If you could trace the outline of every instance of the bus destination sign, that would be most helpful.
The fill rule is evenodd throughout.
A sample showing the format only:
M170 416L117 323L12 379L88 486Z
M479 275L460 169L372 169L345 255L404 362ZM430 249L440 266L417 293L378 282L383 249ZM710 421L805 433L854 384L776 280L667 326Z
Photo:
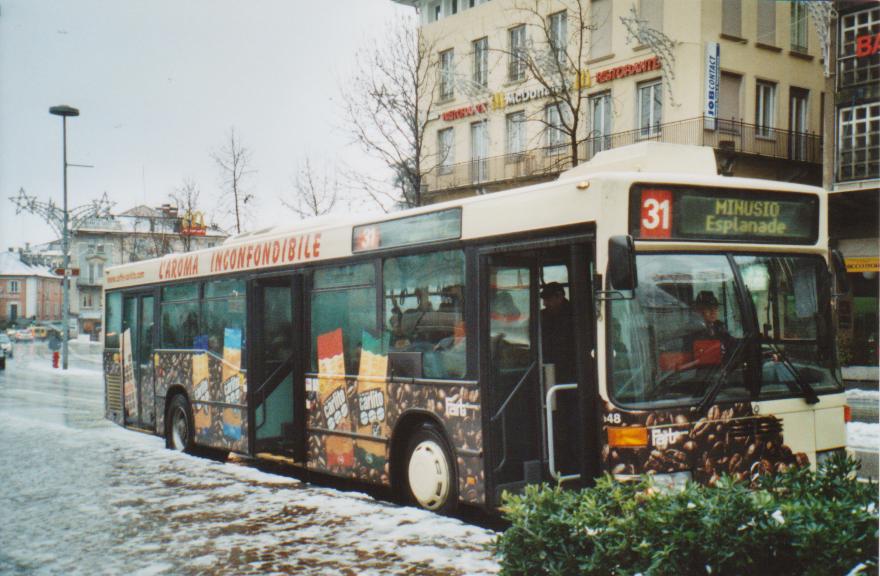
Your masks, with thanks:
M670 239L692 239L743 242L814 243L818 236L818 197L810 194L736 190L732 189L636 185L631 191L630 204L630 232L634 238L663 240Z

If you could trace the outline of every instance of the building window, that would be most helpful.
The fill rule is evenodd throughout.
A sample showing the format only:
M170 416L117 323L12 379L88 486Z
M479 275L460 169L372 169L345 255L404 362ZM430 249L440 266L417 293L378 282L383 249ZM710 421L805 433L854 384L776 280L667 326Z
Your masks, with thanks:
M740 109L742 79L741 75L722 72L720 79L720 94L718 106L718 129L724 132L739 133L739 129L738 122L742 123L742 117Z
M809 90L795 87L790 87L790 94L789 107L790 159L805 161L807 158L809 105Z
M663 0L640 0L639 5L639 17L646 22L648 29L658 31L663 31ZM647 38L639 38L640 43L647 44Z
M880 82L880 55L869 55L873 40L880 32L880 6L871 9L840 16L838 51L838 87L847 87ZM868 44L859 45L859 38ZM864 48L868 48L867 55Z
M550 48L556 61L561 68L567 66L567 55L566 53L568 41L567 30L567 11L561 11L550 15L548 20L549 32Z
M456 14L458 11L458 0L450 0L450 14Z
M804 1L796 1L790 3L790 11L791 21L790 26L791 48L792 52L807 53L808 45L808 15Z
M611 92L605 92L590 97L591 130L589 139L591 146L591 156L599 152L611 148L610 136L612 128L611 103Z
M435 22L441 19L442 15L442 10L441 3L437 2L430 7L428 12L432 22Z
M12 294L18 294L20 290L19 285L19 281L14 280L10 280L12 281L9 281L9 292Z
M612 14L612 0L593 0L591 4L590 22L591 26L590 58L593 59L611 54L613 25Z
M509 54L508 79L511 81L520 81L525 78L526 58L526 38L525 34L526 30L524 25L519 25L509 30Z
M758 81L756 85L756 135L763 137L770 137L772 129L775 123L775 109L776 85L772 83L762 81Z
M87 309L92 308L93 302L93 295L89 292L83 292L81 301L82 303L82 307Z
M506 127L507 131L506 150L507 154L514 157L513 160L518 160L520 155L525 151L525 123L526 121L525 112L520 111L506 115Z
M638 119L639 133L641 137L652 137L658 135L660 131L660 126L662 119L662 87L660 79L638 85Z
M438 157L439 173L443 174L447 174L451 172L454 158L454 128L450 127L437 132L438 140Z
M555 153L565 146L567 142L567 137L560 104L549 104L545 110L545 117L548 152Z
M444 100L452 98L454 94L454 53L452 49L440 52L440 99Z
M722 33L731 36L738 37L742 37L742 4L741 0L725 0L722 4Z
M873 103L839 109L838 144L838 180L842 181L880 178L880 104Z
M485 120L471 124L471 179L472 183L479 183L488 179L488 164L487 160L488 150L488 143L487 124Z
M772 46L776 45L776 0L758 0L757 8L758 16L758 35L757 39L758 43Z
M479 86L486 87L488 83L488 39L484 37L473 42L473 82Z

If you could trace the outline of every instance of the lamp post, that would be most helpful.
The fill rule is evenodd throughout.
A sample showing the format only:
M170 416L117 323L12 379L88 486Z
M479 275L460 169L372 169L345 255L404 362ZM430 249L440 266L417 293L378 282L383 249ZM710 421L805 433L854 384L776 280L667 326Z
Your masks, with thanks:
M64 371L68 369L69 309L69 265L70 261L69 252L69 219L67 185L67 149L66 126L67 117L74 117L79 116L79 110L68 105L60 105L49 108L50 114L62 117L63 139L63 229L62 238L64 275L63 276L62 333L62 367Z

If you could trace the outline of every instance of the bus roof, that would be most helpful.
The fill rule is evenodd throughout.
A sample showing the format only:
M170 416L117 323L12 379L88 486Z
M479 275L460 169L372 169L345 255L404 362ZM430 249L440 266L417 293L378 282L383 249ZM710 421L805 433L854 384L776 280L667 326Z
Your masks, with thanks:
M467 240L598 221L602 214L619 222L620 234L626 225L620 205L628 205L628 194L618 196L610 191L628 190L633 183L642 182L781 192L797 192L824 195L822 188L769 180L718 176L715 170L714 152L711 148L649 142L602 152L589 162L566 171L553 181L490 194L449 201L387 214L328 216L275 226L235 236L218 246L193 252L169 254L158 258L106 268L105 289L112 289L231 273L275 268L345 257L357 253L354 235L412 219L413 228L430 229L415 216L457 211L459 227L455 239ZM618 206L609 212L609 204Z

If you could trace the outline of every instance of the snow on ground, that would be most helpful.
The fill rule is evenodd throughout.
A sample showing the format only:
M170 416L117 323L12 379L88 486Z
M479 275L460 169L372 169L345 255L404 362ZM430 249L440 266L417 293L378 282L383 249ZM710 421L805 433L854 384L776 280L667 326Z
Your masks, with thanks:
M880 448L880 424L876 423L852 422L847 423L847 445L852 448L858 448L876 451Z
M265 472L240 463L226 463L165 450L163 439L123 429L103 420L103 385L100 373L86 368L88 363L77 361L65 377L46 377L60 372L44 367L46 354L35 347L16 361L12 369L0 374L0 461L0 574L137 574L146 575L207 574L482 575L498 573L498 563L487 548L496 532L420 510L379 501L366 495L310 485L291 477Z

